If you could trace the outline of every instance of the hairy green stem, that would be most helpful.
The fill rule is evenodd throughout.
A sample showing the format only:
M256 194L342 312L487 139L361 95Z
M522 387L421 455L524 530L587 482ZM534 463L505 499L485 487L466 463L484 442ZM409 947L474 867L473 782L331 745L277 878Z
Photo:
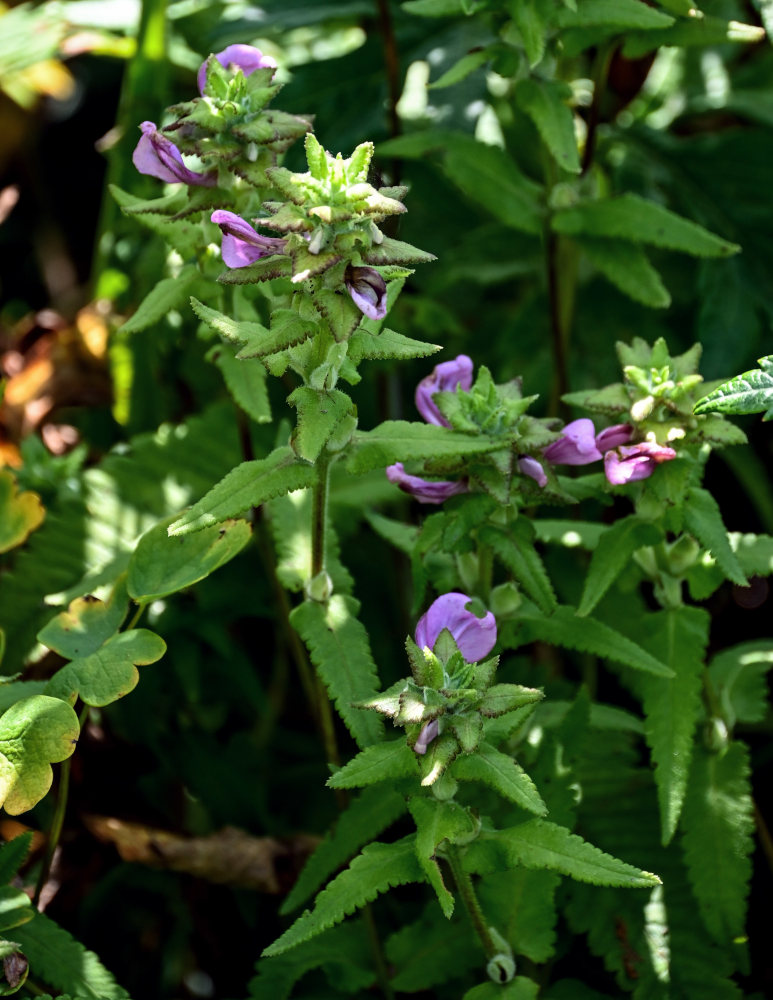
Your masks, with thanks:
M487 959L492 959L498 954L500 950L492 936L476 894L470 875L464 871L458 849L455 845L449 845L443 853L448 863L460 896L484 950Z
M63 762L60 773L56 805L41 870L36 884L32 901L34 906L38 906L42 891L48 879L52 862L61 834L65 817L69 793L69 784L72 755ZM81 731L88 715L89 706L84 706L79 718L79 727Z

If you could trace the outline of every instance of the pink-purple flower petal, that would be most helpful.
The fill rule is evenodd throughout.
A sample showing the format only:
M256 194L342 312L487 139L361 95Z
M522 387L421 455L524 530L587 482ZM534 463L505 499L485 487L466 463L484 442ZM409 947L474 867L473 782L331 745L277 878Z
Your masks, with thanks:
M545 448L542 456L551 464L582 465L588 464L601 459L602 455L596 444L595 435L595 429L592 421L588 418L581 418L567 424L562 430L562 437Z
M452 496L469 491L466 481L429 481L405 472L403 464L398 462L385 469L388 480L422 503L435 504L440 504Z
M642 442L633 446L622 446L615 450L608 450L604 457L605 476L612 485L622 485L648 478L662 462L677 458L675 449L649 442Z
M259 233L247 222L236 214L226 210L216 210L210 217L212 222L219 226L223 235L221 252L224 263L230 268L236 269L247 266L264 257L284 253L287 241L281 238L265 236Z
M200 173L191 170L185 166L181 153L171 140L160 132L154 122L146 121L139 125L142 135L132 155L132 161L140 173L152 176L168 183L183 183L196 186L212 186L216 184L217 176L215 171Z
M271 57L264 55L260 49L252 46L237 43L229 46L214 56L224 68L239 67L246 77L257 69L266 67L275 68L277 64ZM200 67L197 74L197 81L199 92L203 95L206 84L206 73L207 61L205 60Z
M536 459L530 456L522 456L518 461L518 468L521 473L535 480L538 484L540 488L544 488L548 480L542 464Z
M416 753L422 755L426 754L428 746L439 734L439 724L437 719L433 719L423 727L419 735L413 748Z
M348 265L344 275L345 285L353 301L359 310L367 317L374 320L379 320L385 317L387 309L387 293L386 282L380 273L371 267Z
M431 374L422 379L416 388L415 399L416 407L427 423L449 427L450 425L433 401L433 396L437 393L444 391L454 392L458 390L468 391L472 386L473 366L472 359L466 355L458 355L455 359L437 364Z
M623 445L627 445L631 438L633 433L633 427L628 424L618 424L604 429L596 435L595 441L596 447L602 454L611 449L617 448Z
M443 628L448 629L455 641L465 661L472 663L477 662L487 656L495 645L497 636L497 628L494 616L490 611L481 619L465 608L472 598L460 592L450 592L437 598L416 625L415 640L420 648L428 647L432 650Z

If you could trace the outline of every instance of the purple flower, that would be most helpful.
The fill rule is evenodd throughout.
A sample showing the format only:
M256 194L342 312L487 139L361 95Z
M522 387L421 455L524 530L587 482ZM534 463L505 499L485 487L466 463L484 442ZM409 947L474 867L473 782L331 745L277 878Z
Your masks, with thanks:
M405 472L403 464L398 462L387 467L385 471L388 479L402 490L416 498L420 503L438 504L442 503L450 497L468 491L468 487L465 481L428 481Z
M247 266L264 257L285 253L286 240L281 238L268 237L258 233L250 224L234 213L224 210L217 210L211 214L211 221L219 226L223 234L222 245L222 258L227 267L236 269Z
M545 448L542 456L551 464L584 465L601 459L602 455L596 443L595 430L592 420L586 418L581 418L566 425L562 431L562 437Z
M370 267L348 265L344 275L344 281L347 289L356 306L365 316L374 320L379 320L385 317L387 309L387 295L386 282L379 272Z
M642 442L629 447L623 445L616 450L608 450L604 457L605 475L609 482L615 485L620 485L648 478L660 463L674 459L677 455L674 449L649 442Z
M440 412L432 399L435 394L444 391L456 392L460 388L464 391L468 391L472 385L473 365L472 359L465 355L458 355L454 360L440 363L435 367L430 375L421 380L416 389L415 398L416 407L425 420L431 424L450 427L449 423Z
M426 753L429 743L433 741L439 734L439 727L438 720L434 719L427 723L422 729L413 748L416 753L423 755Z
M595 441L596 447L600 452L604 453L609 450L617 448L623 445L627 445L631 438L633 431L632 425L626 424L619 424L603 429L600 433L596 435Z
M270 57L266 56L257 48L243 44L232 44L214 56L224 68L240 68L244 75L248 76L257 69L267 67L276 68L276 62ZM199 91L203 96L206 83L206 75L207 61L205 60L198 70L197 79Z
M190 185L215 186L217 178L216 171L209 171L203 174L191 170L185 166L181 153L171 140L157 130L155 123L146 120L139 127L143 133L132 155L132 161L140 173L152 176L170 183L180 182Z
M488 611L483 618L479 618L465 607L472 599L466 595L458 592L450 592L437 598L416 625L415 640L420 648L428 647L432 650L442 629L448 629L453 637L465 661L472 663L479 661L487 655L496 643L497 633L496 621L492 613Z
M542 489L547 483L547 477L541 463L532 457L528 456L524 456L518 459L518 468L521 473L534 479Z

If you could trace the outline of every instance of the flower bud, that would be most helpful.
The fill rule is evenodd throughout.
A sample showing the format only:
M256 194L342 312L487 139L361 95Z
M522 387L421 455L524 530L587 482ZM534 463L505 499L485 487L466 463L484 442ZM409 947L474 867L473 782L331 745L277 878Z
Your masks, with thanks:
M442 362L435 367L430 375L426 377L418 384L415 395L416 407L426 422L441 426L450 426L432 399L435 394L444 391L455 392L460 389L467 392L472 386L473 363L471 358L465 355L459 355L452 361Z
M480 619L465 607L472 599L466 595L454 591L437 598L416 625L415 641L420 648L428 647L432 650L440 634L445 628L449 631L466 662L475 663L487 656L496 643L497 629L495 618L490 611Z

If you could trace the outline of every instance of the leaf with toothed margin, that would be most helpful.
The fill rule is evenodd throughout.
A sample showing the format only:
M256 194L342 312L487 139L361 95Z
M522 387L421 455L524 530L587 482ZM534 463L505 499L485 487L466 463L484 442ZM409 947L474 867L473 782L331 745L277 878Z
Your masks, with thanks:
M465 781L479 781L490 786L506 799L539 816L547 815L548 810L532 780L523 769L510 755L500 752L488 743L482 742L475 754L458 757L451 766L450 773L452 777Z
M398 739L374 744L365 748L326 781L329 788L347 788L366 787L384 780L389 780L418 774L416 755L408 746L403 736Z

